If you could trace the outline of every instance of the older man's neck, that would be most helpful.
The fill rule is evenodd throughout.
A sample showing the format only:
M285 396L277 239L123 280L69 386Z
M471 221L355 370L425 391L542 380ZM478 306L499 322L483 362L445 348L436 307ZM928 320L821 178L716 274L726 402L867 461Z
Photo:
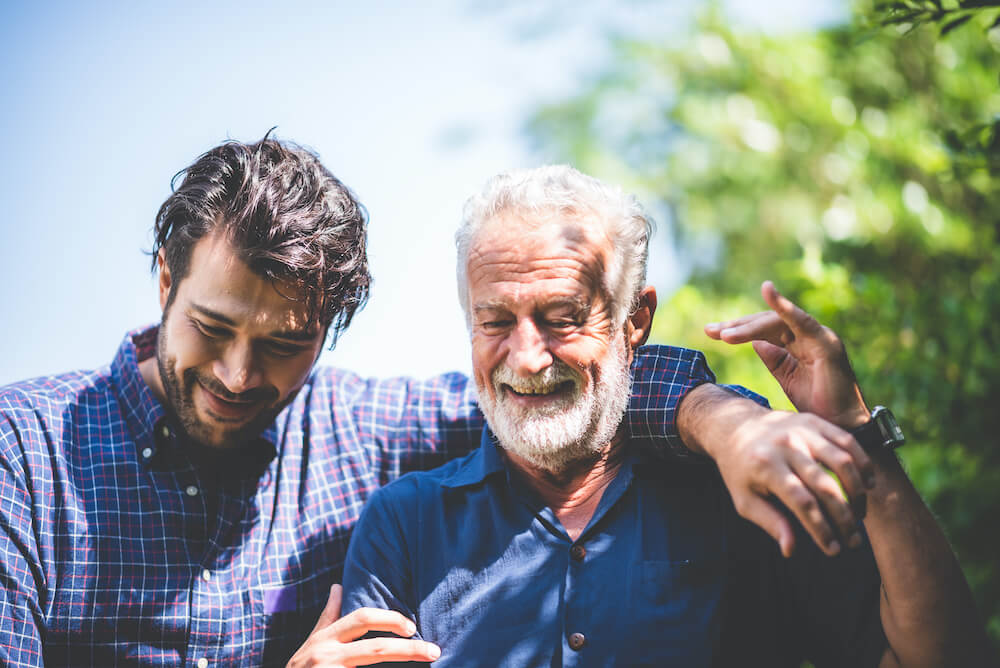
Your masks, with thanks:
M504 451L516 471L529 486L536 492L554 513L571 539L575 541L586 527L597 508L606 488L615 477L622 463L624 446L621 438L616 436L596 459L576 463L561 472L553 472L535 467L517 455Z

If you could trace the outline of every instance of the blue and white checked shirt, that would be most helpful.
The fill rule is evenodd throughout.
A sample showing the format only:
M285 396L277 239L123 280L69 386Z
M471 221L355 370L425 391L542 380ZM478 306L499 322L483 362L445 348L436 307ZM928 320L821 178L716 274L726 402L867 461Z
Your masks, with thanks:
M156 327L128 334L110 367L26 381L0 389L0 662L5 665L172 666L238 666L283 665L309 633L328 598L331 584L340 580L350 533L370 492L407 471L435 467L477 446L483 424L468 378L454 373L421 382L406 379L368 380L337 369L319 368L258 441L247 445L238 461L195 461L139 374L138 363L155 353ZM698 351L646 346L635 363L635 392L627 419L632 437L677 448L673 408L688 389L713 378Z

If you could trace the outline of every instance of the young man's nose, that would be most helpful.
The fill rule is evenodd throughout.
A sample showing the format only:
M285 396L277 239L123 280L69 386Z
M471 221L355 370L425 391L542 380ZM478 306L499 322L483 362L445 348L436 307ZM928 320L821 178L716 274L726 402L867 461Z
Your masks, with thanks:
M239 394L258 387L261 382L261 375L256 366L252 350L249 346L236 345L230 348L222 358L216 362L214 372L217 378L226 388L230 393Z

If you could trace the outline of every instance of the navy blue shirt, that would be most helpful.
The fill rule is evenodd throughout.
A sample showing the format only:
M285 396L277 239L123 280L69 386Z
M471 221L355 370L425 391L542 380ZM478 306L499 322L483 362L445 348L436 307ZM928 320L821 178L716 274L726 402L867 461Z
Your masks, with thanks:
M442 646L442 657L434 666L731 666L797 666L808 657L818 666L876 666L886 645L878 617L879 580L869 545L831 559L822 555L805 534L799 535L795 557L783 560L772 539L738 516L714 465L701 458L662 460L631 449L581 536L574 543L551 511L507 464L490 433L485 430L479 450L433 471L408 475L375 493L362 514L348 553L344 576L344 614L364 606L396 609L416 621L419 636Z

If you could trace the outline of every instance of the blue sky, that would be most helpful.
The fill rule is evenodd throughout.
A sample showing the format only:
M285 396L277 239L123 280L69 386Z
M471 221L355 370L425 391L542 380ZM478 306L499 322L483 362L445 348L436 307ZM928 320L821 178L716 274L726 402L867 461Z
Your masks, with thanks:
M0 328L0 384L26 377L107 364L126 330L159 319L158 302L147 256L153 219L174 173L223 139L255 140L275 125L279 136L316 149L326 165L357 193L371 214L369 252L375 281L369 306L322 361L373 375L422 375L469 367L466 331L455 295L453 234L464 202L490 175L508 168L536 164L545 157L530 154L519 129L537 102L557 97L601 63L603 27L625 24L655 35L683 27L694 2L553 2L543 12L563 28L555 32L525 37L542 15L533 3L492 4L483 0L443 0L429 3L364 2L71 3L67 2L5 3L0 8L0 122L5 131L4 160L0 161L0 301L6 326ZM844 11L838 3L756 2L728 2L738 20L778 30L836 19ZM661 248L651 267L662 292L682 278L671 270L669 249Z

